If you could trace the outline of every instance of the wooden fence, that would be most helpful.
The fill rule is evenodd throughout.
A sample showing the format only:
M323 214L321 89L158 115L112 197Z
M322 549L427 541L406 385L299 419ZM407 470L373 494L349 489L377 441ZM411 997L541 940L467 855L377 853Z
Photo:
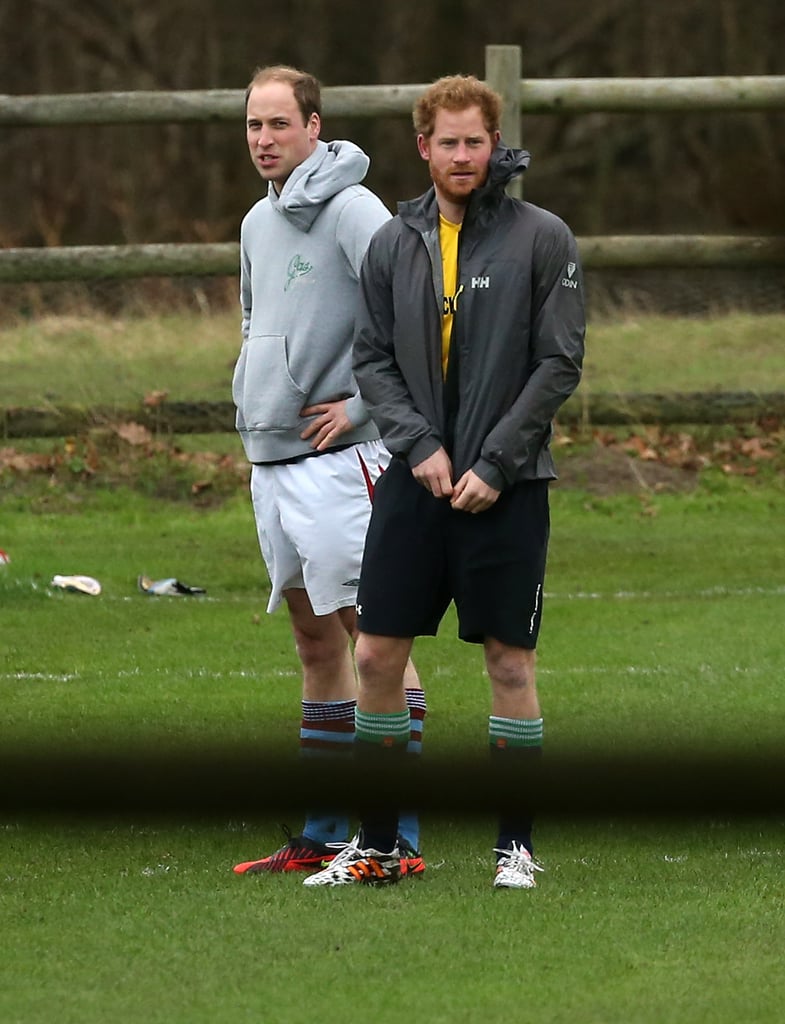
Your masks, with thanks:
M704 111L785 111L785 76L526 80L521 75L521 48L514 46L487 46L485 78L504 98L502 134L509 145L521 145L521 115L604 112L673 114ZM0 282L32 282L121 278L229 275L237 273L239 254L237 243L208 243L0 249ZM243 115L243 90L200 90L185 92L147 92L25 96L0 95L0 124L9 127L81 124L159 123L240 121ZM666 236L598 236L578 238L585 268L744 268L785 266L785 236L670 235ZM722 395L637 395L609 400L609 396L573 397L559 418L602 423L649 422L722 422L770 417L785 419L785 397L780 393L763 395L733 393ZM158 430L181 433L234 429L232 403L165 403L158 410L0 409L0 437L61 435L120 418L134 418ZM323 103L325 115L351 117L408 116L425 84L380 86L324 87Z
M604 112L673 114L701 111L758 111L785 110L785 76L738 76L687 78L649 78L524 80L521 74L521 48L516 46L486 46L485 78L504 98L502 133L509 146L521 145L521 115ZM0 249L0 282L29 282L194 275L231 275L237 272L237 245L212 243ZM10 127L83 124L160 123L242 121L243 90L197 90L187 91L18 96L0 95L0 125ZM785 267L785 237L677 235L673 236L600 236L578 239L586 268ZM324 87L323 103L325 115L352 117L407 116L426 84L377 86ZM514 182L510 190L520 189L520 182Z

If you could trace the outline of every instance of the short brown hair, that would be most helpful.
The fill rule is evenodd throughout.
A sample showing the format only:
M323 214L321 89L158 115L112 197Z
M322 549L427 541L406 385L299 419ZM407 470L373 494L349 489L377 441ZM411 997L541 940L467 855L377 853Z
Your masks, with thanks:
M440 78L431 84L416 102L413 111L413 122L416 133L427 138L433 134L437 110L442 109L457 112L476 105L480 108L485 128L491 134L499 130L502 107L502 100L499 94L473 75L454 75Z
M246 105L252 88L270 81L284 82L291 86L297 103L303 117L303 121L306 125L314 112L321 117L321 87L319 81L309 73L287 65L272 65L257 68L254 73L246 89L245 97Z

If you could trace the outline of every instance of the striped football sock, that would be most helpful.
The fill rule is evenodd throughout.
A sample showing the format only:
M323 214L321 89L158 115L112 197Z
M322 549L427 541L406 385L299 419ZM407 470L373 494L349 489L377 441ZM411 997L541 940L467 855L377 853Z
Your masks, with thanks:
M321 702L302 700L302 719L300 733L300 749L302 757L319 757L350 756L354 739L355 700ZM348 839L349 822L347 815L321 809L307 812L302 834L311 840L319 843L342 842Z
M422 751L424 721L427 711L427 704L425 694L420 688L406 688L405 693L406 699L410 714L410 735L406 750L409 755L419 756ZM420 851L420 836L419 817L416 811L401 811L399 816L398 833L413 851Z

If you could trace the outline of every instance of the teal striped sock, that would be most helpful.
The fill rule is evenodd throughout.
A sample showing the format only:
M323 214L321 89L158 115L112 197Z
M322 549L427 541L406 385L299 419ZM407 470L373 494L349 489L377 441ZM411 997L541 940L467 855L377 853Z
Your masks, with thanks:
M493 716L489 716L489 740L491 747L501 748L541 747L543 742L543 719L516 719Z
M375 772L397 772L397 767L406 756L407 745L410 737L410 716L408 708L401 712L383 714L363 712L358 708L355 714L355 757L358 770L366 777L371 778ZM363 846L386 852L395 848L398 828L399 808L371 799L365 807L360 807L360 837Z
M543 731L543 719L514 719L495 716L489 716L489 737L491 758L497 765L504 765L506 773L512 772L517 775L522 791L523 804L518 798L515 806L505 806L501 810L498 835L495 849L508 849L514 841L520 843L533 854L532 831L534 809L533 802L536 785L532 786L532 773L536 768L542 753Z
M394 713L371 713L362 711L358 708L355 712L355 742L371 744L384 747L405 746L409 743L411 729L409 709Z

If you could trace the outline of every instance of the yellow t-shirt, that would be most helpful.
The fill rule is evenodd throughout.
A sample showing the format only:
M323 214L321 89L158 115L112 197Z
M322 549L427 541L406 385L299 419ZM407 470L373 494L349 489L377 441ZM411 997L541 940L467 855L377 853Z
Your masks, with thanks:
M444 288L442 330L442 366L443 376L446 377L450 340L454 316L460 290L456 292L459 237L462 225L452 223L439 214L439 234Z

